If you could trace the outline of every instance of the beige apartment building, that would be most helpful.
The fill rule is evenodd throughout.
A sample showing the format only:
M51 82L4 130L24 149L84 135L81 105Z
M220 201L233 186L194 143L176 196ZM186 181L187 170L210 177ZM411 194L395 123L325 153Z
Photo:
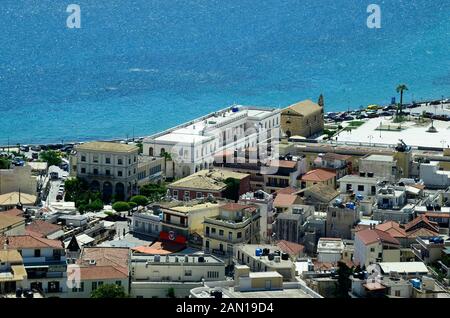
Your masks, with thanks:
M76 146L72 155L77 160L72 160L72 171L76 172L76 176L88 182L92 190L101 192L105 200L109 200L114 196L118 199L127 199L138 192L138 157L139 149L137 146L111 142L90 142Z
M11 169L0 169L0 195L13 192L20 192L28 194L36 195L37 191L37 181L36 177L32 175L32 167L28 165L23 166L16 166Z
M319 133L324 130L323 108L310 100L305 100L292 105L282 110L281 115L281 127L282 131L287 137L296 136L309 137Z
M208 252L222 256L233 256L233 244L250 243L258 243L260 234L260 216L259 209L255 206L234 203L230 203L220 207L219 211L219 215L205 218L203 224L203 233L204 237L203 244L203 249Z

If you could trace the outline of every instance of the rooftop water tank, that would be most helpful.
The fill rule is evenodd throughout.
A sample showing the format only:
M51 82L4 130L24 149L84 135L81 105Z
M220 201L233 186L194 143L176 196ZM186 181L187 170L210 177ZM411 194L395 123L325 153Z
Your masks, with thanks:
M346 204L346 207L353 210L355 209L355 203L351 202L350 202Z
M239 108L237 106L233 106L235 107L232 107L232 112L235 113L239 111Z
M419 279L417 278L413 278L415 279L411 279L410 281L414 288L420 289L421 283Z
M263 252L264 251L260 248L257 248L255 251L255 255L258 256L262 256Z

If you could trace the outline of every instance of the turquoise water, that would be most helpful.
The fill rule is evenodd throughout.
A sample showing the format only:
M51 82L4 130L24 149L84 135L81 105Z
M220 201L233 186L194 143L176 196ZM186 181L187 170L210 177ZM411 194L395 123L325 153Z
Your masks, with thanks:
M223 0L122 0L77 0L65 1L43 0L1 0L0 8L0 144L6 144L9 137L11 143L37 143L129 137L147 135L234 103L273 106L285 106L306 98L316 100L320 93L324 93L327 111L342 110L372 103L387 103L395 94L395 86L402 81L410 87L405 100L450 96L450 1L377 1L317 0L313 1ZM382 11L382 29L366 28L366 8L369 3L378 3ZM82 28L75 30L66 28L66 8L71 2L81 6Z

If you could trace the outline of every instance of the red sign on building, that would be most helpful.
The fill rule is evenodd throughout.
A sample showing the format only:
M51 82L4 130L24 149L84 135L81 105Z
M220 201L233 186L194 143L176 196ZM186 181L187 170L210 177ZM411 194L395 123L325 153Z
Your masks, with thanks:
M175 232L172 231L168 232L161 231L160 234L160 239L163 240L172 242L176 243L185 244L187 240L184 236L180 235L176 235Z

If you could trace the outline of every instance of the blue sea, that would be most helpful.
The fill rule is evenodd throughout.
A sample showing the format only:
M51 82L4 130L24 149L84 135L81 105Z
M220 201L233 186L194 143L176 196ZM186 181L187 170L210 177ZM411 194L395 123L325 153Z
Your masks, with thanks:
M145 136L234 103L282 107L307 98L317 101L319 94L324 93L326 111L344 110L374 103L390 103L398 83L406 83L409 88L405 101L450 96L450 1L406 0L96 0L0 0L0 143L45 143ZM81 29L70 29L66 27L67 7L71 2L81 7ZM369 29L366 25L367 5L377 3L381 9L381 29Z

